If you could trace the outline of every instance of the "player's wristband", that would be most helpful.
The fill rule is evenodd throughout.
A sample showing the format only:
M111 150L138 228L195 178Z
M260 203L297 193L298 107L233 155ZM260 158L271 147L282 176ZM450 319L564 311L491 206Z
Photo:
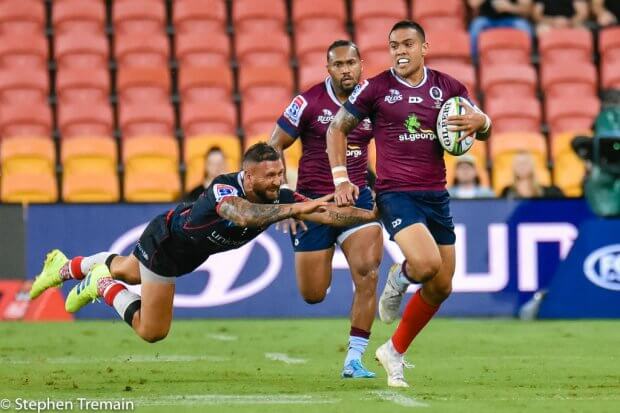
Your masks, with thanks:
M332 174L334 174L342 172L347 172L347 170L346 166L336 166L331 169Z
M350 182L349 178L347 177L338 177L333 179L334 186L337 186L342 183L346 182Z
M482 128L479 132L484 134L484 133L488 132L491 126L491 121L489 117L489 116L484 113L482 113L485 118L485 122Z

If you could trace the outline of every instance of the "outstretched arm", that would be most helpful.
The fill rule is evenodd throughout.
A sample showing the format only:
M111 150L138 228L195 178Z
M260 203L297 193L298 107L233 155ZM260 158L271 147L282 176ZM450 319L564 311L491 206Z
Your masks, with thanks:
M358 125L359 121L357 118L343 107L341 107L329 127L326 136L327 150L335 186L336 190L335 194L335 198L337 205L352 205L359 194L359 189L349 181L346 165L346 157L347 135Z
M338 207L332 204L333 205L324 206L320 212L316 212L300 215L300 219L337 227L344 227L358 225L378 220L377 219L377 209L371 211L364 209L353 207Z

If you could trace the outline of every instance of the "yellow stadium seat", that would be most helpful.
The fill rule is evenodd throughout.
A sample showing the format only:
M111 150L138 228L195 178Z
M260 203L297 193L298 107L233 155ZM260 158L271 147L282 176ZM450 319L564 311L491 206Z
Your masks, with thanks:
M2 174L4 175L16 172L38 172L55 173L55 151L53 141L47 137L14 137L2 140L0 147L0 161L2 165Z
M481 141L476 141L467 154L474 158L475 166L478 176L480 179L480 184L489 187L489 176L486 168L487 164L487 146L485 142ZM456 164L458 157L445 153L444 155L444 159L446 167L446 179L448 187L451 186L454 180L454 176Z
M118 176L115 170L108 171L102 170L92 172L83 170L78 170L70 173L65 173L63 177L63 201L74 203L89 203L118 202L120 198L120 194Z
M123 162L125 166L125 172L141 171L142 172L149 171L158 172L163 171L178 172L179 160L179 150L177 142L174 138L165 136L138 136L123 141Z
M579 134L569 133L565 133L554 136L551 141L551 150L553 162L553 180L556 186L560 188L566 196L573 197L578 197L582 196L583 190L583 181L585 174L585 164L575 153L572 149L571 143L576 135L591 135L590 131Z
M240 169L241 153L241 144L240 140L237 136L229 135L198 135L186 139L184 147L184 157L186 165L186 172L185 189L190 190L199 185L202 181L204 173L204 159L207 152L214 147L219 147L223 152L227 162L228 172L232 172Z
M115 139L108 137L76 137L69 139L62 140L61 153L61 157L64 174L82 171L95 171L112 172L116 173L117 169L117 149Z
M144 171L134 170L126 173L124 183L124 193L126 202L171 202L175 201L179 198L181 185L180 184L180 178L178 172L174 171Z
M53 172L34 171L30 172L22 171L17 171L6 174L2 174L1 185L1 198L2 202L11 203L49 203L56 202L58 198L58 194L55 175Z

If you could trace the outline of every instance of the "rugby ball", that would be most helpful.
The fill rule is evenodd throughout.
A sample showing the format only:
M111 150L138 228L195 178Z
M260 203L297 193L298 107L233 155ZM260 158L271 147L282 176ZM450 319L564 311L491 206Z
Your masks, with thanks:
M456 116L466 114L466 104L471 108L471 104L465 99L460 97L452 97L443 104L439 112L436 125L440 143L446 152L456 156L462 155L468 151L474 143L475 139L475 134L459 142L458 140L463 132L459 131L455 132L449 130L447 122L449 116Z

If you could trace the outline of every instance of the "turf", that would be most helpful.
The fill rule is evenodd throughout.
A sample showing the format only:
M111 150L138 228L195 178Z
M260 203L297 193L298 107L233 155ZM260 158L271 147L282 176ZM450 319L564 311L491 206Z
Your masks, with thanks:
M393 328L376 323L365 362L378 373L378 379L344 380L338 377L346 348L347 320L221 320L175 321L168 339L156 344L143 343L121 322L85 322L50 324L2 323L0 330L0 398L43 400L75 400L79 397L95 399L133 401L137 412L181 412L185 411L250 412L394 412L416 410L431 412L616 412L620 410L620 330L618 322L604 321L547 322L524 323L512 320L473 320L437 319L416 341L408 357L417 367L405 372L414 388L393 391L386 387L385 374L372 357L376 347L386 340ZM300 363L292 364L267 358L265 353L281 353Z

